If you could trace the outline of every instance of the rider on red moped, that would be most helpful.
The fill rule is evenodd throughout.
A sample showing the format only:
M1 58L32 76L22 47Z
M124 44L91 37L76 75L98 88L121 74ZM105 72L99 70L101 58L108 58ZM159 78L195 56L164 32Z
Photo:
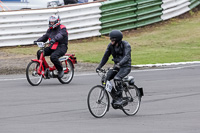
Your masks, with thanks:
M58 77L61 78L63 77L64 73L62 65L60 63L59 58L64 55L67 51L68 47L68 33L66 28L64 25L60 24L60 17L57 15L53 15L49 17L49 27L46 33L36 41L34 41L34 45L37 42L47 42L45 41L49 40L49 47L46 47L44 50L44 56L50 56L50 59L51 61L55 66L58 71ZM40 50L38 50L37 55L38 59L40 58L40 54L41 54Z

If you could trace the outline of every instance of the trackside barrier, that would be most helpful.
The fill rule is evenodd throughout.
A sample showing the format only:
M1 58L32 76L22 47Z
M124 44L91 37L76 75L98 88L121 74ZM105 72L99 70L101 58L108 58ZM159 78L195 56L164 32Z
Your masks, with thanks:
M123 30L129 29L136 28L135 22L137 21L137 17L136 13L137 7L137 3L133 0L114 0L116 1L111 1L103 2L101 7L100 8L102 11L100 20L102 23L101 25L102 29L100 30L101 34L105 34L109 33L112 29L116 29Z
M0 46L12 46L28 44L32 44L33 40L34 40L42 35L48 27L47 26L48 22L47 21L48 17L52 14L54 14L58 11L55 9L48 9L44 10L36 10L26 11L6 12L1 12L0 15L0 43L1 45Z
M137 16L137 20L136 24L138 28L139 27L147 25L161 21L163 20L161 19L162 11L164 9L161 8L162 2L161 0L136 0L137 4L137 10L136 12Z
M101 3L93 3L89 4L86 4L74 6L58 8L59 9L54 9L32 10L23 11L7 12L1 12L0 15L0 47L3 46L8 46L25 45L32 44L34 40L38 39L40 37L45 33L48 28L48 20L49 16L53 14L57 14L60 15L61 19L61 23L65 25L68 30L69 36L69 40L101 35L99 31L101 28L99 18L101 17L100 12L102 11L98 8L101 6Z
M100 8L102 11L101 16L102 14L101 20L100 18L102 29L99 31L103 34L106 34L110 32L113 29L124 30L136 28L147 25L153 23L157 22L162 21L161 17L160 17L162 14L162 10L161 6L162 2L161 0L111 0L113 1L109 1L103 2L101 7Z
M190 8L188 7L190 4L191 3L187 0L163 0L163 3L162 8L164 9L163 11L163 15L160 17L164 20L170 19L170 18L178 16L190 10Z
M61 18L61 23L67 27L69 35L69 40L85 38L95 36L99 36L104 34L108 34L111 30L115 29L124 30L133 29L175 17L184 13L199 5L200 5L200 0L111 0L107 1L103 0L95 3L80 4L73 6L67 6L56 8L36 10L17 11L7 12L0 12L0 47L4 46L8 46L27 45L31 44L45 33L48 27L48 17L53 14L58 14Z
M101 14L100 16L101 11L99 8L101 5L101 3L94 3L92 4L88 4L77 6L70 7L66 8L58 8L58 14L60 15L62 24L66 25L67 28L69 32L69 40L84 38L101 35L101 34L99 31L101 28L100 24L102 23L99 20L101 16Z
M191 9L192 9L199 5L200 4L200 0L190 0L190 4L191 3L189 7Z

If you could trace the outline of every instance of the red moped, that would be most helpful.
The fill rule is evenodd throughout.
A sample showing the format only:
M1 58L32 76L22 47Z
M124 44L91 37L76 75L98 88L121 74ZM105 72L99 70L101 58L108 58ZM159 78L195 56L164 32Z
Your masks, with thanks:
M42 42L37 42L37 44L41 51L40 59L32 59L30 63L28 65L26 69L26 77L29 83L33 86L37 86L41 83L42 79L44 79L57 78L62 84L66 84L70 83L73 78L74 74L74 64L78 63L77 62L75 55L76 54L66 54L63 56L59 58L59 60L63 67L64 72L64 76L61 78L58 77L58 73L55 66L50 67L46 60L44 56L44 48L46 47L46 43Z

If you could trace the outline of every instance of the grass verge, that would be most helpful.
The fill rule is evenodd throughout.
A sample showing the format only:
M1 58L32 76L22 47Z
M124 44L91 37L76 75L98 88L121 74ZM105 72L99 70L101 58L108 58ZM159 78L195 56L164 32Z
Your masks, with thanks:
M175 62L196 61L200 60L200 12L191 12L186 14L187 18L177 18L166 21L148 26L140 28L136 30L131 30L123 32L124 34L124 40L128 41L131 45L132 49L131 57L132 55L132 65L143 64L168 63ZM68 53L75 53L77 57L78 61L94 63L99 63L104 53L107 46L110 41L108 36L103 36L99 37L96 37L85 39L73 41L69 41L69 48ZM17 54L27 54L36 55L36 51L39 49L35 46L21 46L17 47L13 47L1 48L1 50L5 52L9 52ZM112 62L110 58L109 63Z

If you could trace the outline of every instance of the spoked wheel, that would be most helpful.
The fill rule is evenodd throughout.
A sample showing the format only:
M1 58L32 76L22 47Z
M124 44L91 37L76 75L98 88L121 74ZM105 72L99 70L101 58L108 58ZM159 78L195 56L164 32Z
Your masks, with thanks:
M98 86L93 87L89 92L87 99L88 108L90 112L94 117L99 118L103 117L105 115L109 108L109 103L110 103L108 94L107 92L102 86L98 85Z
M39 63L34 61L33 61L29 63L26 69L26 77L28 81L32 86L36 86L40 84L42 80L42 75L38 75L37 71L39 68Z
M139 94L138 90L136 86L134 86L130 88L129 87L128 91L124 91L123 93L123 97L127 99L125 100L128 100L128 105L127 105L124 107L122 109L125 114L130 116L131 115L135 115L138 111L140 107L141 98Z
M63 61L61 62L63 67L64 72L65 72L63 77L62 78L58 78L58 79L62 84L66 84L70 83L73 78L74 74L74 68L72 62L69 60L65 60L67 61Z

